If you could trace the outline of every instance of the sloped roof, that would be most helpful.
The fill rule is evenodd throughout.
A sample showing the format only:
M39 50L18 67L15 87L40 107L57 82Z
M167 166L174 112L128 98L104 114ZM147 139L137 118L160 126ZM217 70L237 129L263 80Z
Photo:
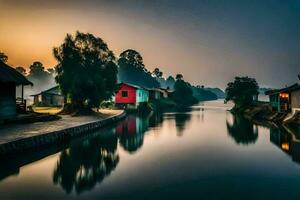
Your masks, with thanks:
M272 90L269 90L264 93L267 95L272 95L283 92L291 92L296 90L300 90L300 86L297 82L296 84L294 84L290 86L284 88Z
M119 85L124 84L132 87L138 89L146 89L140 86L129 83L122 82L120 83L119 84Z
M55 86L49 89L43 91L37 94L32 95L30 96L35 96L43 94L48 94L59 95L63 96L61 93L59 86L57 86L59 85Z
M14 83L17 85L32 85L34 84L29 81L27 79L27 78L20 73L18 71L4 63L0 61L0 83Z

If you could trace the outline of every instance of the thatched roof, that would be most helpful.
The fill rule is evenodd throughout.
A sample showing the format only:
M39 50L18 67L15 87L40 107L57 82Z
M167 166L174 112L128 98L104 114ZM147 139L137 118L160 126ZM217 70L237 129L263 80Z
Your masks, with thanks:
M13 68L4 63L0 61L0 83L14 83L17 85L32 85L34 84L27 80L27 78Z

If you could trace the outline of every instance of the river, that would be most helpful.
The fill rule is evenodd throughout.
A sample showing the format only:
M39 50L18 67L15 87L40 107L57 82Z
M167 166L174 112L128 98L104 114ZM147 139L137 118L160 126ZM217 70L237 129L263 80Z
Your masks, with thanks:
M193 107L189 112L157 114L146 116L129 115L126 119L113 126L100 130L85 137L74 140L67 144L61 145L47 149L26 153L11 159L1 161L0 172L0 199L118 199L241 199L300 199L300 147L287 132L255 125L245 119L231 115L228 111L231 105L224 105L222 101L211 101L202 103Z

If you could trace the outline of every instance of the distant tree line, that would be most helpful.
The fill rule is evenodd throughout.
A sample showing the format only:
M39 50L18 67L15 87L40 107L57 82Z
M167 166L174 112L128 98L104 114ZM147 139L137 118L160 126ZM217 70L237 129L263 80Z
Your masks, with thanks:
M31 90L31 94L39 92L57 84L59 84L61 91L68 99L70 103L67 107L68 112L87 111L94 107L99 107L102 101L109 100L116 91L118 82L125 82L141 86L147 88L166 88L174 91L171 97L177 104L184 106L190 105L200 100L209 100L216 99L216 95L209 91L205 90L204 86L194 86L183 80L182 74L177 74L175 78L171 75L164 79L163 72L157 67L152 72L147 69L143 61L143 57L138 51L131 49L126 50L120 54L118 58L115 57L113 52L109 49L107 44L100 38L88 33L84 33L77 31L75 35L67 34L63 43L59 46L53 48L53 54L58 63L55 67L49 68L45 68L41 62L36 61L30 66L28 73L25 67L19 66L15 68L36 85ZM0 52L0 62L7 62L8 58L4 53Z

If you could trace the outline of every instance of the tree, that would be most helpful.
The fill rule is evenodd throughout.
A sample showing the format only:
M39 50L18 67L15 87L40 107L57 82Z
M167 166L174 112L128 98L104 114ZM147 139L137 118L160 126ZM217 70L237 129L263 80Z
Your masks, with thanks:
M118 77L120 82L125 82L151 88L154 87L160 87L159 83L146 68L143 62L143 59L140 53L134 50L130 49L121 53L119 59L118 58L119 72Z
M19 66L15 68L16 70L17 71L23 75L26 76L26 69L20 66Z
M176 76L176 80L182 80L183 79L183 75L181 74L177 74Z
M135 50L131 49L127 49L129 50L126 50L120 54L120 59L124 61L129 65L136 68L145 69L145 66L143 62L143 59L140 53Z
M226 122L228 133L234 139L237 144L241 144L246 145L253 144L257 141L258 137L258 131L255 127L254 129L253 123L249 120L243 117L238 115L234 115L233 118L233 124L230 124L227 120Z
M258 92L259 87L255 79L254 78L244 77L235 77L235 78L234 82L229 82L225 91L226 95L225 102L232 101L235 103L235 107L238 108L242 106L249 105L253 102L253 98L254 96L259 94L259 90Z
M30 69L29 74L32 77L40 77L45 76L47 75L47 71L46 73L45 68L41 62L37 61L36 61L28 68Z
M176 76L176 81L174 87L175 90L172 96L173 99L179 106L184 107L192 105L198 102L196 98L193 95L192 87L189 83L184 81L183 78L184 77L180 74L179 74L177 75Z
M166 80L166 86L173 89L174 88L175 80L172 76L169 76Z
M39 93L44 90L46 90L54 86L55 86L55 80L53 74L52 75L49 71L49 68L47 71L45 66L39 61L36 61L32 63L29 68L29 72L27 73L27 77L34 85L33 87L29 88L26 89L26 93L27 92L30 94L35 94Z
M152 75L156 77L157 78L162 78L163 74L164 73L160 71L159 68L155 68L153 72L152 71Z
M92 107L98 107L102 101L110 99L117 89L117 75L118 71L117 66L115 63L115 57L113 53L102 39L95 36L89 33L76 32L75 36L68 34L65 38L64 43L59 46L54 48L53 51L55 57L58 62L56 69L57 74L55 78L65 96L68 96L71 102L65 112L74 112L78 114L83 114L83 112L90 111Z
M5 53L0 51L0 62L6 63L8 59L8 57Z

